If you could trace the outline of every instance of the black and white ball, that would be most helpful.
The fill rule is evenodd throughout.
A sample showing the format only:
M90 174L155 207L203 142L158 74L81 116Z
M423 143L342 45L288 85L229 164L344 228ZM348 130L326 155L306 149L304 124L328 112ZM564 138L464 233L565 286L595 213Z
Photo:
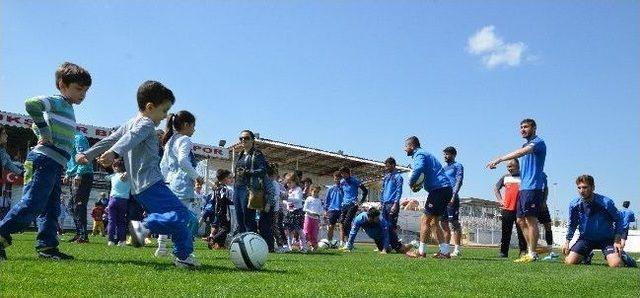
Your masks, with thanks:
M318 248L323 250L331 248L331 244L329 240L327 239L323 239L318 242Z
M261 236L256 233L250 232L242 233L233 238L229 247L231 260L238 269L251 270L260 270L266 262L268 254L268 247L266 241Z
M331 240L330 243L330 248L336 249L339 248L339 244L338 240Z

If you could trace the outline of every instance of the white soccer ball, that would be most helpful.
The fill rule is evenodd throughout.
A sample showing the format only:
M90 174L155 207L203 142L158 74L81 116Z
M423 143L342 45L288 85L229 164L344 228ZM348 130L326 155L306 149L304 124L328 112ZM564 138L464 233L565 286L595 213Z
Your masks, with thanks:
M325 239L323 239L318 242L318 248L324 250L331 248L331 244L329 240Z
M261 236L256 233L250 232L242 233L233 238L229 247L231 260L238 269L249 270L260 270L266 262L268 254L268 247L266 241Z
M334 249L337 249L339 245L339 242L337 240L334 240L330 241L330 247Z
M411 189L415 192L417 192L422 189L425 178L425 177L424 173L420 173L415 183L411 185L410 184Z

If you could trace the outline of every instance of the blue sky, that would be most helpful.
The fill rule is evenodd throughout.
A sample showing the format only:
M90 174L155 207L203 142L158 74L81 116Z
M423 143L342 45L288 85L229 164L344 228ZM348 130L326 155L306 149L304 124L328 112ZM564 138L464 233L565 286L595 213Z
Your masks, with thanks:
M640 106L638 2L632 1L528 1L266 1L0 1L0 110L24 113L23 100L29 96L54 93L53 73L58 64L68 60L82 65L92 72L94 83L84 103L75 109L78 122L104 126L116 126L136 113L135 94L138 85L146 79L160 80L173 90L178 100L173 110L188 109L197 115L196 142L215 144L220 139L235 140L240 129L249 128L269 138L381 160L392 155L403 165L410 162L402 150L404 138L416 134L426 149L440 156L443 147L456 146L467 173L461 195L493 199L492 186L505 169L485 170L486 162L523 144L518 132L519 120L530 116L538 121L538 133L548 144L546 171L557 188L551 190L550 204L565 214L567 201L576 195L574 177L585 172L595 176L597 190L619 202L630 199L636 210L639 205L637 186L640 176L639 112Z

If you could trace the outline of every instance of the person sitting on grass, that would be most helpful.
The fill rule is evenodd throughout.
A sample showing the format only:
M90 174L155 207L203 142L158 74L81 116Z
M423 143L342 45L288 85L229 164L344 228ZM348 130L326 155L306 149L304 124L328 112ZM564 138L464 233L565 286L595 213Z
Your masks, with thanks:
M590 263L593 249L597 248L601 249L609 267L620 267L624 264L620 256L625 244L626 238L623 234L623 230L620 215L612 200L607 197L593 192L595 188L594 178L589 175L581 175L576 180L579 196L571 201L569 207L569 221L566 236L566 241L562 249L565 256L565 264L571 264ZM576 228L579 230L580 234L573 246L570 246L570 242L574 235Z
M354 242L358 232L362 228L369 237L373 239L380 254L386 254L392 250L392 249L399 253L404 253L408 250L408 246L404 246L396 239L390 239L389 223L383 218L382 218L379 210L375 208L370 208L367 212L362 212L358 215L354 219L347 243L344 247L340 248L341 251L351 251L354 246Z

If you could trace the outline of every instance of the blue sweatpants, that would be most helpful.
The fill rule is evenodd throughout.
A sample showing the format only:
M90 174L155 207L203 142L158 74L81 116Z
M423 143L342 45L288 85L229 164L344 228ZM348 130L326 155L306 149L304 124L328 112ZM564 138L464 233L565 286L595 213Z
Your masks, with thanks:
M246 186L234 187L234 203L237 225L237 229L234 233L254 232L259 234L267 243L269 250L273 252L274 245L274 241L272 227L274 213L272 209L270 212L256 212L256 210L247 208L249 192ZM256 220L256 213L259 213L259 220Z
M21 231L36 219L38 229L36 249L41 250L47 248L54 248L58 246L59 242L57 236L57 220L61 211L60 205L62 165L45 155L39 153L29 152L25 164L24 183L23 195L20 201L12 207L10 211L0 223L0 235L11 243L11 234Z
M139 194L133 196L143 206L147 213L147 217L143 221L144 226L154 234L171 235L174 244L173 251L174 255L180 259L186 259L193 251L193 242L191 230L187 226L190 219L190 211L182 204L178 198L166 185L163 181L159 181Z

